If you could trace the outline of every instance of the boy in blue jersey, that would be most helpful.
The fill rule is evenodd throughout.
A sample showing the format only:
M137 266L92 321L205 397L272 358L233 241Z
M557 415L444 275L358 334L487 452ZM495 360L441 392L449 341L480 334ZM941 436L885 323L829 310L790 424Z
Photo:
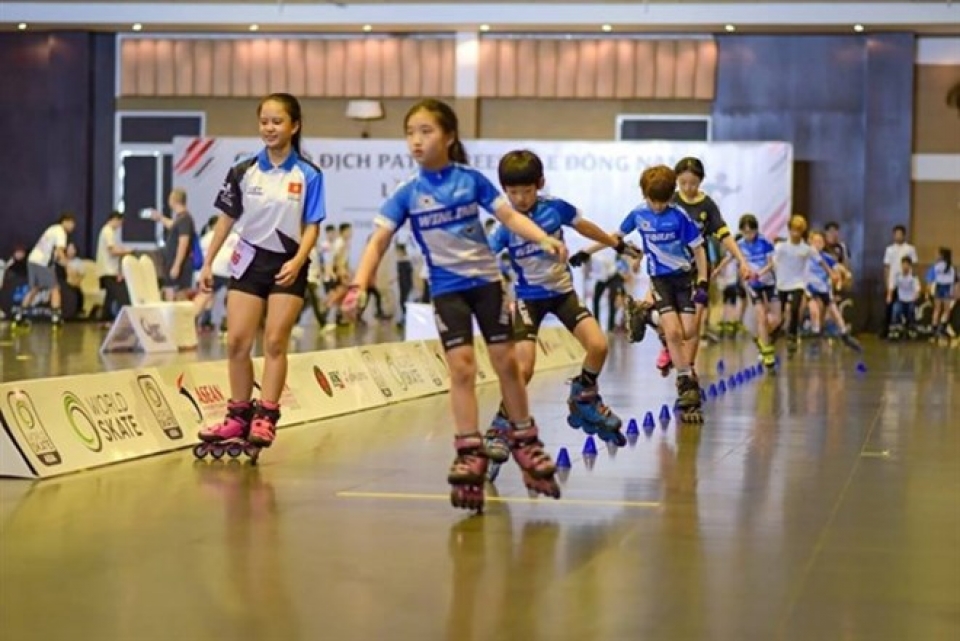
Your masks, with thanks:
M823 233L815 230L809 233L810 244L814 252L808 263L808 274L807 293L812 335L816 338L821 336L823 318L827 313L832 318L840 333L839 338L848 346L857 351L861 349L860 344L852 337L839 309L833 294L834 283L842 280L842 275L846 270L831 254L825 251L825 238ZM829 273L826 268L834 271Z
M540 247L501 225L491 234L490 243L495 254L508 253L515 278L516 309L515 322L520 332L517 350L522 377L527 384L532 379L536 360L538 331L543 320L549 314L555 315L579 341L586 351L582 371L571 383L568 424L621 446L627 441L619 431L623 422L603 403L598 391L598 379L608 354L608 341L599 324L578 298L569 266L544 253ZM563 242L563 227L571 227L584 236L623 253L627 248L623 240L615 238L584 217L578 209L564 200L538 195L545 183L542 160L529 150L510 151L500 159L498 171L500 183L515 210L527 216L550 236ZM493 462L505 462L508 452L503 435L509 423L501 406L487 434L487 450Z
M775 364L775 349L773 344L772 335L782 322L778 295L773 270L774 245L766 238L759 234L759 222L753 214L744 214L739 220L739 228L741 235L738 245L754 277L746 282L746 293L753 307L756 319L757 333L755 340L765 367L772 369ZM733 260L733 256L727 256L717 268L722 269L728 261Z
M696 305L705 305L708 299L708 266L703 237L698 227L683 210L671 202L677 183L677 176L673 169L663 165L647 168L641 175L640 186L646 202L631 211L624 220L615 236L621 239L631 233L636 232L640 235L650 277L655 309L659 312L659 325L663 332L671 358L677 369L678 414L682 422L702 423L700 388L693 374L693 365L685 355L684 342L697 332ZM690 275L695 268L697 277L695 286ZM585 251L591 253L600 248L594 246Z

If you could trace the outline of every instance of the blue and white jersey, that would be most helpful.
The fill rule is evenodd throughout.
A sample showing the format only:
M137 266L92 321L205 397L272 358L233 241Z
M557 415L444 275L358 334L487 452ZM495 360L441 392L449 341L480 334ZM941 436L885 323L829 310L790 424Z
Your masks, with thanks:
M820 261L821 258L832 270L837 264L836 260L829 252L819 252L814 249L814 253L810 256L807 269L808 281L808 288L811 292L822 293L820 294L828 293L832 290L830 276Z
M490 237L491 247L496 254L507 249L517 279L515 289L518 298L524 300L544 299L566 294L574 290L572 273L567 263L544 251L539 244L528 241L501 224ZM580 212L570 203L557 198L540 197L528 216L547 234L563 242L563 226L573 226L581 217Z
M231 167L215 201L214 206L236 221L235 229L243 241L255 247L278 253L294 254L299 250L302 224L318 224L326 218L323 176L319 169L293 151L281 165L273 166L265 149L254 156Z
M765 268L768 264L775 251L774 245L766 238L758 234L753 241L748 241L745 237L738 241L738 245L751 270L756 273ZM775 280L772 271L768 271L759 278L748 283L753 287L766 287L775 285Z
M928 283L943 287L952 287L958 280L958 275L955 267L951 265L948 267L945 261L940 260L930 267L926 276L926 279Z
M703 244L703 237L698 227L684 211L675 205L669 205L660 213L654 212L644 203L629 213L620 225L619 232L625 236L635 231L641 236L643 250L648 259L647 264L648 273L652 277L663 277L692 271L695 267L691 250Z
M480 207L493 214L501 205L508 204L506 198L479 171L464 165L452 164L439 171L422 170L400 185L384 203L373 223L393 231L409 220L414 237L420 247L429 270L431 294L435 296L466 290L501 280L501 275L497 260L488 242L480 216Z

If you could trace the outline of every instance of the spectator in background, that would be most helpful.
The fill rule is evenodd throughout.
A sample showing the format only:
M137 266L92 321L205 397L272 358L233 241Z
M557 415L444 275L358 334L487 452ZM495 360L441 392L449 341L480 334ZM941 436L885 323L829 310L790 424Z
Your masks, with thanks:
M152 218L163 225L165 232L164 246L162 251L163 265L160 277L163 289L164 299L168 301L179 300L186 300L193 285L194 268L193 263L193 245L196 234L196 226L193 218L187 208L187 195L183 189L177 188L171 191L168 197L168 203L172 216L168 218L155 209Z
M101 311L100 320L107 324L114 319L119 308L129 304L129 295L123 277L120 263L123 256L132 252L128 249L122 246L120 240L120 231L122 226L123 214L117 211L113 211L101 230L98 239L96 254L96 263L100 286L105 291L105 296Z
M590 274L594 281L593 304L593 315L600 321L600 303L604 293L608 293L608 306L607 331L614 332L616 325L616 315L619 298L624 292L624 277L617 256L610 252L603 252L590 256Z
M911 265L918 263L918 256L915 248L906 242L906 228L902 225L896 225L893 229L893 243L886 248L884 258L884 281L887 294L887 311L884 325L884 335L889 331L893 310L893 306L897 299L898 290L896 284L897 277L901 272L902 258L911 258Z
M905 331L910 338L916 338L915 324L916 320L916 305L921 293L921 287L919 279L913 273L913 260L908 256L904 256L900 262L900 269L894 272L887 294L887 303L892 307L892 322L889 328L888 337L892 340L898 340Z
M399 306L396 319L398 326L402 326L406 317L406 310L405 305L409 301L413 288L413 267L406 243L402 242L402 239L398 239L395 244L396 256L397 279L399 294Z
M33 305L41 291L46 290L50 291L51 320L55 326L62 324L62 306L60 286L54 267L55 263L63 265L66 261L66 250L69 236L75 228L75 216L71 213L63 213L57 222L46 229L28 256L28 275L30 290L24 298L22 305L14 315L14 323L18 325L24 323L24 311Z

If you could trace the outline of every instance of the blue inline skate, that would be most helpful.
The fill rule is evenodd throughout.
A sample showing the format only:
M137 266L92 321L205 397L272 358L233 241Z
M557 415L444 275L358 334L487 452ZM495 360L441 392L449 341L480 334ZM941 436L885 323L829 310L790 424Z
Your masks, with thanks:
M603 402L596 385L588 387L578 378L574 378L572 382L568 402L569 413L567 420L569 426L576 429L581 429L586 433L592 435L596 434L605 442L613 442L620 448L626 444L626 438L620 430L622 426L622 420L607 407Z

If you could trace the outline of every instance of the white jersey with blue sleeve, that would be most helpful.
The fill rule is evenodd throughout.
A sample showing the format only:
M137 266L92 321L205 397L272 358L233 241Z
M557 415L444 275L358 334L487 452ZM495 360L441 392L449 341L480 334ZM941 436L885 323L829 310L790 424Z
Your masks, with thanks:
M326 218L324 185L322 171L293 151L278 167L272 164L265 148L256 155L233 166L228 172L225 182L213 205L236 222L234 228L245 243L261 249L284 254L296 254L300 245L302 224L318 224Z
M567 264L544 251L538 243L531 242L500 225L491 237L491 245L495 252L508 251L513 269L517 277L515 288L517 297L522 300L537 300L551 298L574 291L572 272ZM548 197L540 197L534 207L528 215L542 230L552 237L563 242L563 227L573 225L582 217L577 208L564 200Z
M774 245L765 237L758 235L751 241L745 238L739 239L738 244L750 270L757 274L767 266L775 250ZM772 271L767 271L758 279L750 282L751 287L768 287L775 285L775 279Z
M421 170L399 186L383 205L380 213L374 220L375 224L393 231L409 220L414 237L420 247L428 268L431 294L435 296L471 289L494 282L499 282L501 277L496 257L490 247L479 215L481 207L492 213L508 201L480 171L464 165L452 164L439 171Z
M813 252L809 259L807 271L808 277L808 289L812 292L822 294L830 293L832 291L830 276L819 259L822 259L832 270L837 264L836 259L830 254L826 252L819 252L813 248Z
M695 266L691 250L703 244L703 237L698 227L684 211L675 205L669 205L660 213L653 212L645 203L630 212L620 225L619 232L624 236L636 231L641 237L644 252L648 259L647 263L649 275L654 278L692 272Z

